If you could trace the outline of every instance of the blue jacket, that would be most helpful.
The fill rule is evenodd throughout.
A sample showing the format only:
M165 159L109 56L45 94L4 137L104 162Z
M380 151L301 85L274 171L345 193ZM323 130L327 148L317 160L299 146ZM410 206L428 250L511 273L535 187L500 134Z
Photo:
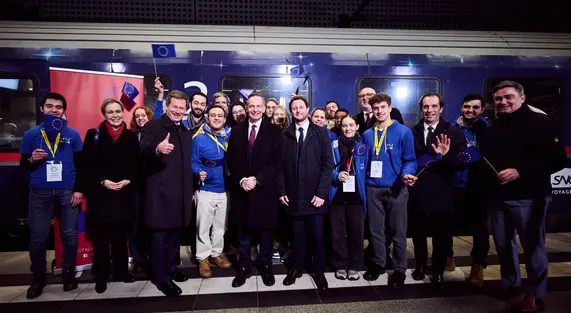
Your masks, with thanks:
M200 186L200 190L219 193L222 193L226 191L224 182L225 174L225 153L227 138L224 134L214 134L208 126L204 126L204 134L198 134L192 141L191 156L193 173L197 178L201 171L207 172L207 174L204 184ZM213 136L218 141L216 142L210 137Z
M375 154L374 141L374 131L376 131L376 127L372 127L364 132L361 142L369 147L369 162L366 169L367 174L366 185L377 187L392 187L398 184L403 184L401 179L405 174L415 175L417 166L414 145L414 138L411 130L394 119L393 122L388 128L388 132L377 157ZM370 178L370 162L375 160L382 161L382 178ZM382 131L377 131L378 138L382 136Z
M458 117L452 125L458 128L463 131L465 136L468 143L479 148L481 143L485 136L487 131L489 130L489 126L488 122L481 118L474 123L473 127L469 127L465 125L462 121L462 117ZM460 170L455 173L454 182L454 186L457 187L465 188L467 184L470 170L472 167L465 168L467 169Z
M355 144L353 156L355 177L357 190L362 200L365 212L367 207L366 202L366 192L365 181L367 174L367 170L369 151L369 147L357 141ZM342 193L342 183L338 180L339 172L339 163L341 158L338 146L338 140L334 140L332 143L333 151L333 160L335 165L332 172L332 182L329 195L330 204L338 190L340 187Z

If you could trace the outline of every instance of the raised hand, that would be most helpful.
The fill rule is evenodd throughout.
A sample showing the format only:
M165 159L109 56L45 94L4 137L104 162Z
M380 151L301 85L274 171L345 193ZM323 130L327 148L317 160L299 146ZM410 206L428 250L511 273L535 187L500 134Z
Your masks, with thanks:
M47 156L47 153L42 149L35 149L32 153L31 160L32 162L36 162L41 160Z
M443 156L447 154L450 150L450 139L444 134L442 134L436 137L436 146L433 142L432 147L434 149L435 153L440 154Z
M171 153L174 149L174 145L169 142L170 138L170 133L168 133L166 137L163 141L159 143L156 149L159 153L167 155Z

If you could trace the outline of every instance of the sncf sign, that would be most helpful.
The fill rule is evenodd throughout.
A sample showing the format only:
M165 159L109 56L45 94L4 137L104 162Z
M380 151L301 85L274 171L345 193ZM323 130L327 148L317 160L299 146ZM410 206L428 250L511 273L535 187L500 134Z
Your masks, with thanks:
M551 182L552 188L571 188L571 168L564 168L564 169L551 175Z

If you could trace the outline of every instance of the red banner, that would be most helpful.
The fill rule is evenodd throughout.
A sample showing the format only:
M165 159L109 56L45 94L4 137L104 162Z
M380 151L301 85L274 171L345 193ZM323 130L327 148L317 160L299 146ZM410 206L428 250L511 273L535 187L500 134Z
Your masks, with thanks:
M67 104L66 116L69 127L76 129L83 139L88 129L97 128L103 119L101 111L101 103L108 98L121 99L123 85L128 82L137 88L140 93L134 98L135 106L144 105L144 89L143 76L130 75L59 68L50 68L50 90L61 94L66 98ZM84 200L78 223L78 232L77 271L89 268L92 262L92 247L85 237L85 218L86 202ZM55 226L55 273L60 273L62 266L62 245L59 233L59 226L56 220ZM129 126L135 108L126 107L123 118Z

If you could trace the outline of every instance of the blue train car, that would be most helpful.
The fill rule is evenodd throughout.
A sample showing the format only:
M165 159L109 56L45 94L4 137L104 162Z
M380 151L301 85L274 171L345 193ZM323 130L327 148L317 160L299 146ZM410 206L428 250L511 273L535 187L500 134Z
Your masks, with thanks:
M566 146L571 147L571 82L571 34L503 33L449 31L427 31L219 26L9 22L0 22L0 125L0 216L2 235L0 250L26 249L27 177L17 166L19 143L24 132L38 123L40 117L38 106L41 96L50 90L49 67L135 74L144 76L145 105L153 107L157 94L152 84L157 74L167 90L178 89L190 93L204 87L210 97L216 91L224 91L232 101L243 100L242 89L255 89L287 106L290 94L296 90L309 99L312 107L322 107L332 99L354 114L359 112L357 94L362 87L370 87L393 95L393 105L401 111L408 127L420 119L418 100L426 92L440 92L445 100L444 119L453 120L460 114L461 100L466 93L481 93L486 99L486 116L493 119L494 113L491 88L503 79L517 80L525 87L528 103L550 115L561 129ZM548 232L571 231L571 167L553 175L553 202L548 214ZM176 58L153 58L151 44L175 44ZM81 106L100 106L87 98L81 103L72 103L68 109L81 110Z

